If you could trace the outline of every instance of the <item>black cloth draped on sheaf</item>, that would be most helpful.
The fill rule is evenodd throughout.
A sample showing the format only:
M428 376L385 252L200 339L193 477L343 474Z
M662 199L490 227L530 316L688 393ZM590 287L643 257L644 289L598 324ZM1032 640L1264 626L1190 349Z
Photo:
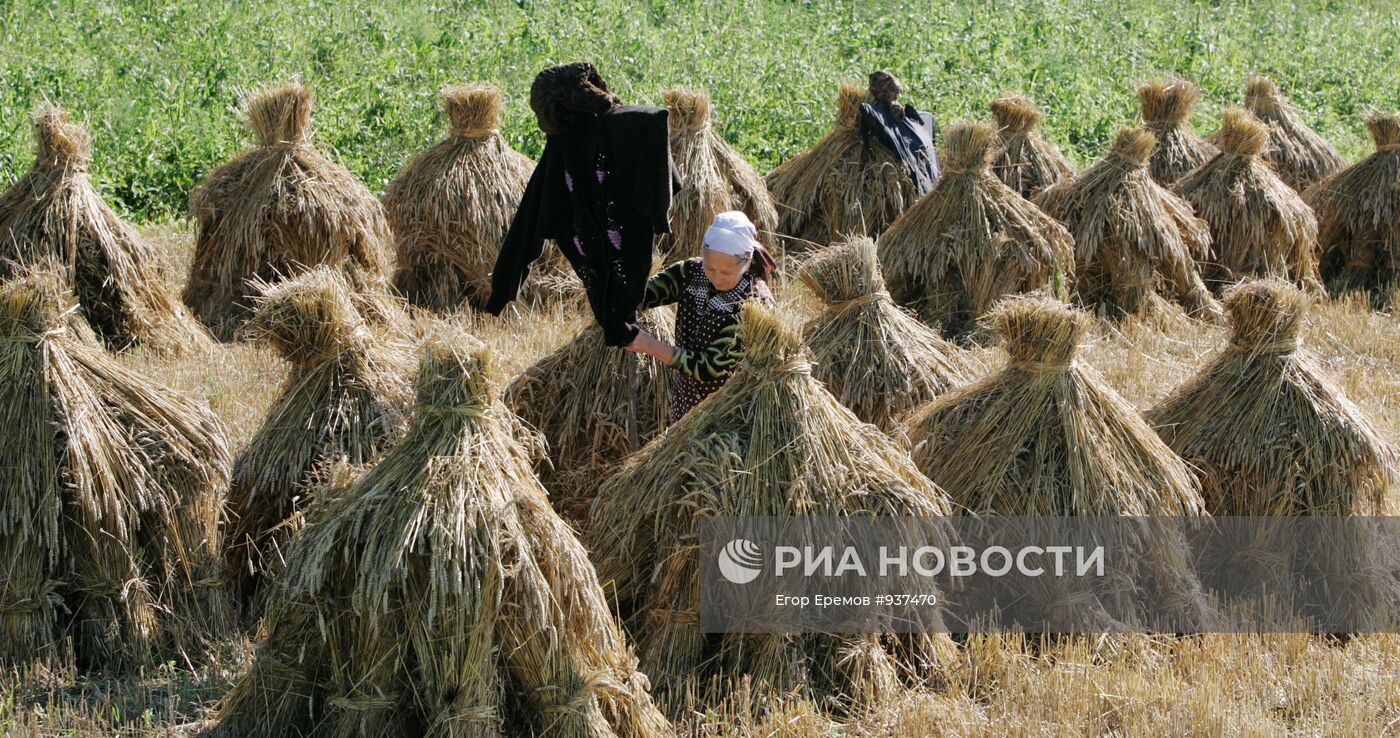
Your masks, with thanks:
M636 315L650 271L655 236L669 231L668 220L672 197L682 186L670 154L666 107L619 105L562 133L548 135L545 149L532 175L498 255L492 275L492 294L484 309L497 315L516 297L546 239L555 240L584 285L589 304L609 346L629 344L637 334Z
M935 122L932 114L918 111L911 105L876 103L861 104L858 126L863 140L868 145L872 137L896 155L906 167L920 195L932 190L941 175L935 148L937 135ZM893 107L901 108L902 116L895 114Z

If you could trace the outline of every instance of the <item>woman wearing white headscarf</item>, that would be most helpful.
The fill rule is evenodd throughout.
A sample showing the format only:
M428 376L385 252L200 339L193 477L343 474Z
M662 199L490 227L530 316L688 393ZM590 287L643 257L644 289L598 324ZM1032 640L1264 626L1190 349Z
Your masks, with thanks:
M668 424L673 423L726 382L737 360L739 307L750 298L772 299L772 294L766 283L776 264L758 240L756 227L742 211L718 213L705 235L701 256L676 262L649 278L641 309L675 303L677 307L675 347L642 330L626 349L654 356L674 370L668 405Z

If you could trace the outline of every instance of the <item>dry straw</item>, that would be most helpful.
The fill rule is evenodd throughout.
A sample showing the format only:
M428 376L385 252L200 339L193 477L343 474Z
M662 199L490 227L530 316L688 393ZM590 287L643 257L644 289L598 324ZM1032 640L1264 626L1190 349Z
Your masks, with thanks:
M1391 290L1400 285L1400 113L1375 113L1367 116L1366 121L1377 150L1361 161L1321 181L1305 193L1305 198L1316 211L1320 227L1319 239L1323 275L1334 290L1369 290L1380 304L1385 302Z
M599 484L606 478L612 466L632 452L631 429L635 425L638 444L648 442L665 428L667 401L666 368L657 361L639 360L637 356L620 348L605 346L600 327L590 324L558 349L536 362L514 379L504 393L505 402L521 419L544 435L548 450L548 462L540 465L538 472L555 506L571 522L582 523ZM639 326L663 341L672 341L672 320L664 309L639 312ZM635 396L635 408L629 398Z
M1027 517L1076 515L1095 516L1195 515L1204 512L1200 489L1188 466L1167 447L1127 400L1118 395L1098 373L1075 357L1092 323L1090 315L1039 295L1008 298L987 319L1003 340L1009 358L1004 370L947 393L914 414L908 429L913 459L923 473L952 494L955 503L973 514ZM1208 617L1209 608L1179 540L1161 531L1156 545L1165 546L1151 571L1126 572L1136 589L1158 593L1165 608L1202 624ZM1106 597L1103 603L1112 619L1142 619L1152 613L1114 611ZM1057 605L1046 601L1047 611Z
M1187 460L1201 469L1206 503L1215 515L1382 515L1387 492L1400 476L1400 458L1361 410L1351 403L1312 353L1299 345L1299 334L1309 305L1307 296L1284 281L1271 279L1244 282L1228 291L1225 303L1231 323L1230 344L1148 415L1166 442Z
M992 163L992 171L1005 183L1023 197L1031 198L1045 188L1073 177L1075 173L1072 163L1056 146L1043 138L1037 131L1043 115L1031 99L1020 94L1007 94L991 101L988 107L996 122L999 145Z
M269 342L290 364L291 372L258 431L235 460L230 486L224 559L232 591L249 618L259 615L266 584L281 571L286 547L299 522L297 517L325 469L334 463L367 464L394 444L405 430L411 393L409 382L411 366L407 352L372 336L350 299L351 290L337 271L323 265L298 277L263 287L253 319L245 327L246 332Z
M10 663L30 663L72 652L84 668L128 667L171 659L205 659L230 622L218 573L219 515L230 456L222 424L206 407L127 370L105 354L79 314L79 305L66 286L56 263L13 278L0 286L0 449L0 554L6 563L0 583L0 659Z
M472 84L445 87L438 93L449 128L447 137L409 162L388 185L384 199L385 211L394 236L397 253L396 288L412 304L439 311L451 311L465 306L482 307L491 293L490 271L534 167L532 160L512 149L499 131L502 106L501 92L493 86ZM565 267L561 252L550 248L531 271L544 277ZM541 286L562 284L567 280L535 277L527 286L526 296L530 299L551 297L550 289Z
M917 187L898 157L877 142L863 143L857 128L861 104L872 100L866 88L852 83L841 83L838 90L837 111L834 129L811 148L796 155L770 172L764 180L777 205L779 234L794 238L791 248L801 250L812 244L823 246L839 238L858 235L877 236L918 198Z
M734 210L744 211L758 228L760 241L771 247L778 224L778 214L767 188L755 169L714 130L711 119L711 98L702 92L679 88L663 91L663 101L669 112L670 149L683 183L683 189L674 196L670 218L670 232L659 239L657 247L667 262L699 255L705 232L716 213Z
M209 336L177 299L167 291L158 271L151 246L132 225L122 220L101 197L88 176L92 158L90 136L84 128L69 121L65 111L49 105L38 110L33 122L36 156L33 166L0 197L0 277L9 277L29 266L52 260L62 265L67 282L78 298L81 314L107 344L119 349L136 343L161 352L208 347Z
M813 375L860 418L888 432L896 430L900 416L965 380L963 352L893 303L881 276L873 240L862 237L831 247L807 262L800 277L823 304L823 310L804 328L804 340L815 360Z
M1154 179L1164 186L1170 187L1179 179L1218 154L1217 148L1194 132L1189 121L1192 110L1202 97L1199 91L1190 81L1174 79L1151 81L1137 88L1144 127L1153 134L1157 141L1150 160L1149 170Z
M1076 266L1076 292L1081 303L1106 308L1109 312L1131 314L1155 308L1159 281L1192 315L1219 316L1220 307L1203 284L1195 262L1211 258L1210 227L1195 215L1191 205L1153 180L1146 166L1156 142L1152 134L1139 126L1120 129L1108 154L1075 178L1042 191L1035 201L1044 211L1067 225L1075 240Z
M357 291L357 304L369 320L392 324L400 317L398 308L388 297L387 269L391 258L391 235L379 200L352 174L317 151L313 145L310 118L313 91L309 85L291 84L264 90L245 99L243 108L257 145L214 169L190 194L190 214L196 225L195 250L183 299L220 339L228 339L251 311L255 280L274 281L322 264L341 268Z
M1310 207L1259 157L1267 141L1267 129L1246 110L1232 109L1225 111L1217 138L1220 153L1196 170L1178 180L1174 190L1194 207L1196 213L1209 225L1215 258L1201 265L1204 280L1213 287L1232 283L1247 277L1277 277L1293 281L1316 293L1323 291L1318 272L1317 221Z
M1400 456L1359 408L1349 401L1313 354L1301 346L1299 336L1310 300L1302 291L1278 279L1244 282L1228 291L1225 302L1231 322L1230 344L1148 414L1166 443L1198 470L1208 511L1219 516L1371 516L1387 514L1387 498L1400 476ZM1383 603L1390 613L1398 602L1387 579L1363 566L1375 553L1348 541L1335 541L1310 549L1308 560L1292 564L1335 584L1351 583L1338 591L1354 606L1373 607ZM1278 567L1270 558L1252 556L1247 545L1230 554L1229 568L1261 582L1277 583L1289 566ZM1353 622L1364 614L1339 610L1328 615Z
M326 489L314 497L265 620L265 636L252 665L221 705L221 735L260 736L314 733L322 736L437 735L451 736L550 735L596 738L647 738L673 735L670 726L649 700L647 683L611 613L583 546L550 507L525 451L514 439L516 419L494 396L489 351L464 333L448 332L427 341L417 374L415 418L404 440L358 480Z
M590 549L595 552L601 581L613 588L645 669L676 710L714 705L745 680L760 697L801 691L819 704L857 707L879 697L886 689L944 663L951 643L943 636L925 635L881 640L873 636L703 635L699 628L700 563L697 530L702 520L711 516L938 516L949 511L943 493L915 470L905 451L873 425L863 423L816 380L799 338L781 310L753 301L742 306L740 331L744 355L730 380L620 467L617 473L602 485L590 517Z
M942 155L944 172L936 187L907 211L879 239L880 262L897 302L915 308L927 323L941 323L945 335L964 336L975 327L977 319L1005 295L1045 288L1065 294L1074 267L1073 239L1067 229L993 175L990 168L997 135L989 124L963 121L951 125L945 134Z
M1247 81L1243 105L1269 128L1269 140L1263 156L1275 169L1286 184L1300 192L1329 175L1341 169L1345 164L1338 151L1328 142L1308 127L1293 104L1286 99L1273 81L1259 75Z

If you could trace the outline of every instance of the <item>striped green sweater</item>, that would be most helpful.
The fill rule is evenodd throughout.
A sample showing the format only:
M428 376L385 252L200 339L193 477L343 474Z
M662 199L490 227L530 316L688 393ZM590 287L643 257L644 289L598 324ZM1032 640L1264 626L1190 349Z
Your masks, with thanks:
M721 329L717 335L703 347L676 347L671 367L700 382L710 382L725 379L732 373L739 357L738 321L737 316ZM678 302L687 298L686 284L703 277L703 267L699 257L675 262L651 277L647 283L641 308L648 309ZM761 281L754 284L753 291L756 296L766 296L767 290Z

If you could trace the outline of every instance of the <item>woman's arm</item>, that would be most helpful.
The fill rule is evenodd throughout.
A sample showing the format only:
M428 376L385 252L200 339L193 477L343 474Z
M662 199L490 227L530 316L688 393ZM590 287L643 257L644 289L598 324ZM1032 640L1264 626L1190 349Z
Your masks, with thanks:
M669 344L656 338L644 330L640 330L632 343L625 347L628 350L649 355L654 357L668 365L672 364L676 349Z
M711 342L701 349L689 349L678 347L674 349L672 360L668 363L677 370L699 381L712 381L727 377L733 370L738 361L739 347L738 335L739 323L735 321L721 330Z
M648 354L681 372L699 381L711 381L723 378L733 371L738 359L738 323L736 322L722 329L713 341L701 349L690 349L673 346L656 338L645 331L640 331L634 341L624 348L631 351Z
M677 302L681 295L685 281L688 259L675 262L649 278L646 284L644 297L638 309L643 310Z

